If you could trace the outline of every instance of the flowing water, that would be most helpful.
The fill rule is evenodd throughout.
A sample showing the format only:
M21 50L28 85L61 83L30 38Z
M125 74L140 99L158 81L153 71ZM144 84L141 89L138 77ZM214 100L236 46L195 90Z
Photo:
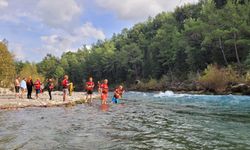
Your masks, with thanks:
M177 149L227 149L237 150L250 149L250 97L244 96L211 96L179 94L175 94L171 92L156 93L127 92L124 97L122 104L105 106L100 106L99 101L94 101L92 105L87 104L64 108L31 108L8 111L0 111L0 149L73 149L84 149L88 150L97 149Z

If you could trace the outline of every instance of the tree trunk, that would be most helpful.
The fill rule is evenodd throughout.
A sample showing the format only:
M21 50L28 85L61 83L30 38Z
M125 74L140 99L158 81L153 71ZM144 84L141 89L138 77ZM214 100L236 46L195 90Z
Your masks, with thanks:
M227 59L225 55L224 48L222 45L222 41L220 36L219 41L219 43L221 51L223 55L224 60L226 65L228 65L228 63Z
M170 66L171 65L167 65L169 66L169 70L171 78L171 84L173 84L174 78L173 80L173 75L172 70Z
M234 32L234 44L236 56L237 62L240 66L240 63L241 65L238 53L237 44L236 42L237 36L236 32Z
M138 78L138 71L136 63L135 65L135 69L136 81Z

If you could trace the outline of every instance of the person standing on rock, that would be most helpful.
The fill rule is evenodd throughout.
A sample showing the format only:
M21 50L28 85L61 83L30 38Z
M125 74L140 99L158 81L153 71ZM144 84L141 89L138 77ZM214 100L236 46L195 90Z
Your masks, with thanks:
M86 101L91 103L92 101L92 97L95 84L94 85L93 79L94 78L90 77L88 82L86 82L86 88L85 86L87 94L86 97Z
M20 77L18 76L15 80L15 84L14 82L15 88L15 94L16 92L15 96L16 98L19 97L20 99L20 92L19 94L20 90Z
M36 99L40 98L39 97L40 92L41 94L41 83L39 78L38 77L34 84L36 92Z
M73 83L71 83L73 82L69 83L68 89L69 93L69 96L72 96L73 91L74 87Z
M53 80L51 79L49 79L48 82L47 86L50 99L51 101L52 99L52 92L54 88Z
M23 78L23 79L20 84L21 92L21 98L23 98L24 94L26 91L27 87L26 82L26 78Z
M62 80L63 92L63 101L65 102L67 99L67 95L69 91L68 90L69 83L68 79L68 75L65 75L64 78L63 82Z
M34 85L32 79L31 75L26 82L28 93L27 92L27 97L28 99L32 99L31 94L32 96L32 90Z

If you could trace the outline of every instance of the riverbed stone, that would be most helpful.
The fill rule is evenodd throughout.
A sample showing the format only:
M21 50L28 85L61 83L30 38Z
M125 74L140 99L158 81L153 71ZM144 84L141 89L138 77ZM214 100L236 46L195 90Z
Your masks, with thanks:
M250 86L246 85L248 84L240 83L242 84L238 84L231 87L231 91L235 93L243 93L244 94L249 93L250 95Z
M29 107L55 107L62 106L69 107L74 106L78 104L82 104L85 103L86 95L86 93L84 92L73 92L72 96L68 96L68 101L64 102L63 103L62 96L63 95L61 91L56 91L52 93L53 100L49 100L48 92L43 92L38 99L35 99L35 93L33 91L33 95L32 96L34 99L30 100L31 99L27 99L15 98L15 93L12 92L11 94L2 94L0 98L0 109L13 109ZM95 99L99 98L98 94L94 94L93 97Z

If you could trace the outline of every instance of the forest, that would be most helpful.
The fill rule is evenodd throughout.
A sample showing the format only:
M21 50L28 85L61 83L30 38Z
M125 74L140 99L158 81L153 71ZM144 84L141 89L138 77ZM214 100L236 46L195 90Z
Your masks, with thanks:
M35 63L16 61L12 55L7 53L7 48L3 42L0 45L1 55L0 72L1 86L6 85L7 81L11 81L17 75L23 76L34 75L43 79L54 78L57 83L61 80L64 74L69 75L70 81L74 83L76 90L82 90L85 80L91 76L97 81L107 78L110 84L114 86L118 84L122 84L135 90L150 90L173 89L178 86L177 90L194 90L201 89L211 91L226 91L228 84L243 83L249 85L250 81L250 2L247 0L202 0L196 4L190 4L176 8L174 12L163 12L154 17L150 17L144 22L138 23L129 29L125 28L119 33L113 34L112 38L102 41L98 41L88 48L84 45L79 48L77 52L66 52L59 58L49 54L40 62ZM2 58L8 59L8 63L1 63L7 61ZM8 57L2 56L7 54Z

